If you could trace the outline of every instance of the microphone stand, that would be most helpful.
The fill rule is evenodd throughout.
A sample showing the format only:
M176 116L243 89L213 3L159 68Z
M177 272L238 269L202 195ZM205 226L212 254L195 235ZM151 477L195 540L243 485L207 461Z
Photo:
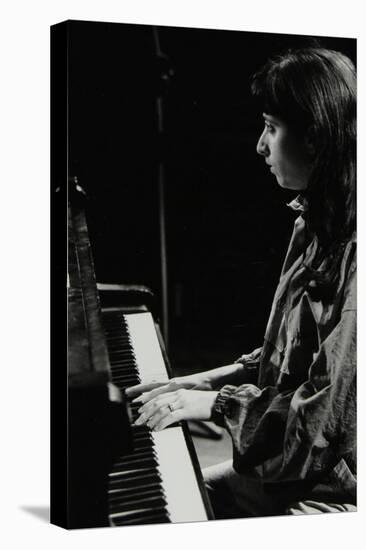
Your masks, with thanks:
M161 282L161 300L162 322L162 331L166 348L168 348L169 332L168 284L167 256L166 237L165 200L165 168L162 154L159 155L158 174L159 235L160 241L160 260ZM158 138L161 145L163 144L164 134L164 104L163 99L164 89L168 85L173 72L168 59L161 50L158 30L156 26L152 27L158 73L158 83L156 93L156 108L157 122Z

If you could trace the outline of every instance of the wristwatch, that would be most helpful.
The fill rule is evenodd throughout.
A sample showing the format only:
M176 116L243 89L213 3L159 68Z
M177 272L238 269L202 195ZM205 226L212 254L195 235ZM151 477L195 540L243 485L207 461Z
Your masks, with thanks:
M236 386L226 385L220 389L218 393L213 406L213 415L212 415L214 422L222 426L224 423L224 416L230 419L233 415L233 403L229 402L229 398L236 389Z

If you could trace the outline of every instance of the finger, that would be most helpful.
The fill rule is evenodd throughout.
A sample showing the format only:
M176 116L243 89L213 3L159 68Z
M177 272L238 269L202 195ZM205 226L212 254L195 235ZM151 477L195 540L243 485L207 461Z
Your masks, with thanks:
M179 422L184 419L184 409L180 408L182 409L177 409L172 412L168 415L165 416L155 423L154 428L153 426L154 431L160 431L167 427L168 426L177 422Z
M174 391L174 388L171 383L170 383L163 385L158 388L154 389L151 391L150 392L150 399L151 399L158 396L159 395L170 392Z
M168 421L169 417L173 417L174 411L172 412L167 403L166 405L163 405L148 419L146 423L148 427L152 430L155 430L155 427L160 423L166 420ZM174 422L174 420L173 419L170 423Z
M169 391L169 386L165 385L167 386L162 386L158 388L151 391L145 392L140 395L136 398L131 401L134 403L146 403L150 401L161 394Z
M167 384L164 382L153 382L155 383L145 384L140 384L126 388L125 392L127 396L127 397L131 398L142 393L148 392L162 385L163 385Z
M175 392L168 392L158 396L150 400L147 396L143 395L143 404L138 410L138 414L144 414L148 417L152 416L160 407L165 405L169 403L172 403L176 401L176 396Z
M143 393L137 397L132 400L132 403L141 404L145 403L145 402L149 401L149 398L147 397L149 394L149 392L145 392L147 393Z
M150 418L146 423L148 427L152 430L156 431L165 427L178 421L180 417L180 408L172 409L172 404L168 403L162 405Z
M132 403L139 403L144 404L149 402L156 397L152 394L153 393L149 391L143 393L136 398L132 400Z
M153 401L146 404L138 410L140 416L136 419L135 424L138 425L148 425L150 428L155 425L156 419L162 415L164 416L171 413L177 406L178 404L172 393L164 396L156 398ZM155 421L153 420L155 416Z
M151 400L156 397L164 393L168 393L171 392L176 391L177 387L177 384L173 381L169 381L168 383L162 384L155 388L150 391L146 391L144 395L141 395L137 398L132 401L135 402L139 402L144 403Z

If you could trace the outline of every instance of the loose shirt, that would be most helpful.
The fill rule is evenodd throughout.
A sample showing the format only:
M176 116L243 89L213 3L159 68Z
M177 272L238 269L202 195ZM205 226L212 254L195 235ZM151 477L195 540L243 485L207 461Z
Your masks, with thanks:
M356 496L356 243L355 236L346 244L341 262L337 289L331 304L314 299L304 286L302 276L307 264L311 264L318 248L317 237L307 243L304 218L301 214L297 219L274 299L265 334L263 347L252 353L242 367L252 374L253 361L259 364L257 384L243 384L238 387L224 386L224 393L227 397L225 413L219 421L230 433L233 442L235 470L261 478L267 491L274 491L287 502L305 498L311 498L331 502L355 502Z

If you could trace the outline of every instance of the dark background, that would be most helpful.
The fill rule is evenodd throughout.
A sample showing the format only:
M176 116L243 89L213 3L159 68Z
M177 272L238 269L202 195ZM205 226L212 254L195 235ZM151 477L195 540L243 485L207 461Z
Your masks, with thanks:
M77 177L88 194L88 220L98 281L145 284L156 294L160 318L161 290L158 172L159 162L164 166L169 312L169 355L173 366L179 370L214 367L260 345L275 288L293 224L294 214L285 204L295 196L280 188L254 149L263 123L250 94L250 77L270 56L287 48L315 44L343 51L355 62L357 42L353 39L306 37L233 31L190 29L121 24L70 22L69 27L69 174ZM163 101L163 119L157 112L157 96Z

